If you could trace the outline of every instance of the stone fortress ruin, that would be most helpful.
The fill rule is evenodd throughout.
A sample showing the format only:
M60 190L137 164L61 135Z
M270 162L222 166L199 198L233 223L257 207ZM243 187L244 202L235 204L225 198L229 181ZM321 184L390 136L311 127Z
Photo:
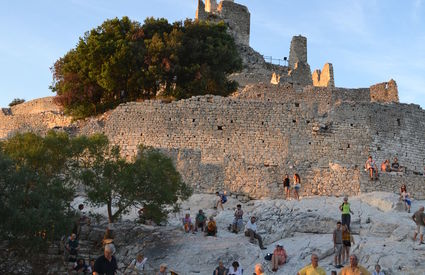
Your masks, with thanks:
M424 170L425 160L425 111L417 105L399 103L397 85L393 79L367 88L351 89L335 87L332 63L325 64L322 70L315 70L312 74L307 59L307 38L300 36L293 37L290 47L288 65L282 66L266 62L263 57L249 46L250 14L246 7L231 1L222 1L217 4L214 0L198 1L197 20L224 21L229 27L229 32L235 37L243 62L244 70L229 76L240 83L240 89L230 97L200 96L169 103L158 100L125 103L99 117L75 122L63 114L60 108L53 103L52 98L44 98L31 101L0 111L0 138L4 139L17 132L32 131L43 133L51 129L64 130L72 134L105 133L113 144L120 145L125 155L130 158L137 154L137 144L142 144L158 148L173 158L185 181L192 185L197 192L214 192L218 190L226 190L234 194L253 198L274 197L283 197L282 179L284 174L298 173L301 177L301 196L318 195L353 195L374 190L396 192L401 184L406 183L416 198L425 198ZM370 182L364 168L364 163L369 155L373 156L378 166L383 160L398 157L399 161L406 169L406 173L381 173L379 180Z

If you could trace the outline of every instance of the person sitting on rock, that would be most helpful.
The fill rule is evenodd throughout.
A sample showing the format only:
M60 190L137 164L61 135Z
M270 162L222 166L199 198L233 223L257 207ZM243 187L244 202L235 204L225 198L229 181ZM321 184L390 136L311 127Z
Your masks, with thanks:
M374 275L384 275L386 274L382 271L381 270L381 266L378 264L375 265L375 271L371 274Z
M235 260L232 264L232 266L228 269L228 273L226 274L231 275L243 275L243 270L240 266L240 264L236 261Z
M79 258L74 264L73 267L73 271L74 271L78 274L82 274L87 271L87 265L85 264L85 260L83 258Z
M89 265L87 267L87 271L85 271L89 274L92 274L94 269L95 259L91 258L93 259L90 259Z
M194 229L197 233L198 229L199 227L203 233L205 227L207 218L206 217L202 209L201 208L196 216L195 223L195 229Z
M75 262L77 258L79 247L79 243L76 237L76 233L72 233L68 240L68 241L65 247L69 254L69 261Z
M188 212L183 219L184 220L182 220L185 232L187 233L191 232L194 233L194 227L190 217L190 215Z
M216 275L227 275L227 270L224 266L223 262L221 261L219 261L219 264L217 268L215 269L213 274Z
M128 268L129 270L133 270L139 273L141 273L144 271L147 260L142 253L139 253L136 259L133 259L133 260L130 264Z
M206 227L205 236L216 236L217 232L217 226L215 221L213 217L211 216L209 219L209 220Z
M252 216L250 220L247 223L245 227L245 236L251 237L250 238L250 242L253 243L254 243L254 238L258 240L259 245L262 250L264 250L267 248L263 246L263 243L262 238L257 232L257 230L256 217Z
M216 192L216 197L217 195L215 206L214 208L217 209L219 208L219 205L223 211L224 210L223 205L223 204L227 202L227 196L224 194L219 193L221 192Z
M326 273L324 269L319 266L318 265L319 259L317 255L313 253L311 257L311 264L306 266L300 270L298 271L297 275L326 275Z
M350 257L350 265L345 267L341 270L340 275L371 275L371 274L367 269L362 266L358 265L358 259L356 255L354 254L353 253Z
M272 271L275 272L278 270L279 266L284 264L285 262L286 264L287 254L285 250L282 245L278 244L275 249L273 253L271 263L272 261Z
M232 225L232 231L233 233L237 233L242 229L243 225L243 211L240 204L238 204L234 214L234 219Z
M254 271L254 275L264 275L264 268L261 263L259 263L255 265Z
M167 275L167 264L164 263L160 265L159 272L158 271L157 275Z
M378 173L377 168L375 162L372 158L372 156L369 156L368 159L365 164L365 168L369 173L370 180L373 180L378 178Z

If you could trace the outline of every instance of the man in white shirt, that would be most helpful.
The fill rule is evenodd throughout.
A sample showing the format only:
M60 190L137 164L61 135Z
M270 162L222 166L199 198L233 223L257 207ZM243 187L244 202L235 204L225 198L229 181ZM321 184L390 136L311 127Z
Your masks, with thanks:
M254 238L256 238L258 240L260 248L263 250L264 250L267 248L263 246L263 242L261 237L258 233L257 235L257 228L256 219L253 215L250 220L247 223L245 227L245 236L251 237L250 238L250 242L253 243L254 243Z

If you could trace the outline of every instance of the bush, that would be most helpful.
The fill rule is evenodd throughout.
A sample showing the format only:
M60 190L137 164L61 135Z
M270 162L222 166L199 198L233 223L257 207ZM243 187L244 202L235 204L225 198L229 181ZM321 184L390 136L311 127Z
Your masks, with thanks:
M9 103L9 107L11 107L25 102L25 99L22 99L16 98L12 100L13 101Z

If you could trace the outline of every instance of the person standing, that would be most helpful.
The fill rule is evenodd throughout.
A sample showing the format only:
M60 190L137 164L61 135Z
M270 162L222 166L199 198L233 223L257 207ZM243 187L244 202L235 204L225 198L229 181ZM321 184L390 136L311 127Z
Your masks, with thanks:
M201 208L196 216L195 223L195 227L194 231L198 232L198 228L201 228L202 233L203 232L206 225L206 221L207 219L202 209Z
M348 202L348 197L344 197L343 203L341 204L339 208L342 212L341 219L342 225L347 225L348 229L350 230L351 217L350 213L353 214L354 214L352 211Z
M425 224L425 219L424 208L425 207L421 206L418 211L415 212L412 217L413 221L416 223L417 227L417 228L414 235L413 240L416 241L416 238L419 233L419 236L420 240L419 244L424 244L423 239L423 235Z
M334 263L336 268L340 268L342 267L341 262L341 256L343 247L342 238L342 234L341 223L339 220L337 223L337 228L334 230L333 235L334 250L335 254L334 259Z
M326 275L326 273L324 269L319 266L318 265L319 259L317 255L313 253L311 256L311 264L306 266L300 270L298 271L297 275Z
M237 233L242 229L243 223L243 211L241 208L241 204L238 204L234 214L234 219L232 225L232 231L233 233Z
M288 174L285 174L285 176L283 180L283 184L285 193L285 199L289 199L290 197L290 182Z
M354 244L354 239L347 226L343 224L342 229L342 241L343 245L342 258L343 263L345 264L347 259L349 259L350 253L351 244Z
M293 177L294 183L294 193L295 197L298 201L300 200L299 197L299 192L301 187L300 178L300 177L296 172Z
M100 256L95 262L94 266L93 275L115 275L117 271L118 268L116 259L113 255L115 251L115 248L113 244L106 244L104 250L104 255Z
M256 219L253 215L250 220L247 223L245 227L245 236L250 237L250 242L253 243L254 243L254 238L256 238L258 240L260 248L263 250L267 249L263 245L262 237L257 233L257 228Z

